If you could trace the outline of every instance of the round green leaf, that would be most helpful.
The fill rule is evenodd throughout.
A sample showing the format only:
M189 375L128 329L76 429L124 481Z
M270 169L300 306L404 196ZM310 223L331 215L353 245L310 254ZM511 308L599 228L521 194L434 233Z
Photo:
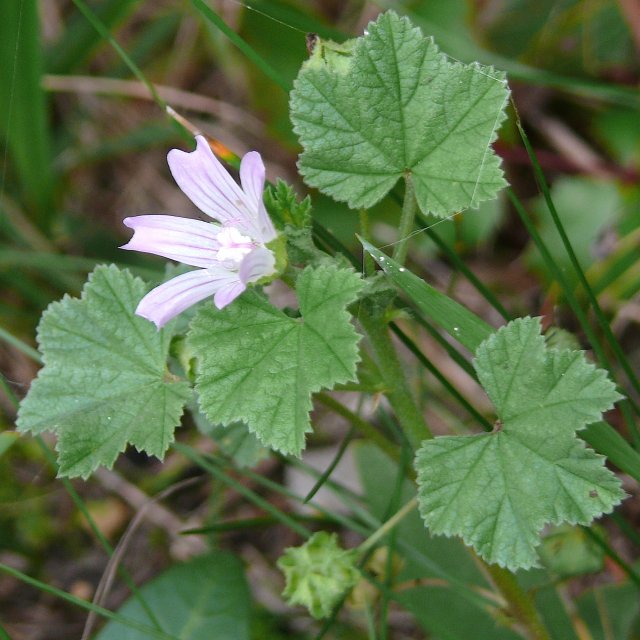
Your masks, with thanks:
M224 552L216 551L170 568L139 590L146 606L152 610L163 631L181 640L247 640L251 637L250 630L251 596L243 571L242 564L236 557ZM154 636L126 626L118 622L109 622L97 636L95 640L151 640ZM118 611L122 616L149 624L149 617L139 598L131 597Z
M412 173L418 202L422 211L443 217L492 198L505 184L499 160L490 147L505 116L504 109L509 94L504 74L489 67L451 62L439 51L431 38L427 38L408 20L388 10L370 24L364 36L353 41L340 56L327 56L324 47L318 47L299 73L291 95L291 118L304 150L298 166L307 183L353 208L370 207L381 199L405 173Z

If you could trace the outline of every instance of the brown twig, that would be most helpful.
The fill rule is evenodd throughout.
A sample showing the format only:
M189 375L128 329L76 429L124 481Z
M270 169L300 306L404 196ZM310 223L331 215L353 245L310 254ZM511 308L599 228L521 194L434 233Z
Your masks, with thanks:
M158 95L165 101L175 107L192 111L216 116L221 120L234 124L255 135L262 135L264 128L262 122L245 111L227 103L207 96L162 85L155 85ZM146 86L139 81L110 78L74 75L44 75L42 82L43 86L46 90L54 92L83 93L111 96L115 95L151 101L153 97Z
M616 178L615 173L610 170L605 160L574 131L562 121L537 110L529 112L529 116L548 143L553 148L581 171L592 176L608 179Z

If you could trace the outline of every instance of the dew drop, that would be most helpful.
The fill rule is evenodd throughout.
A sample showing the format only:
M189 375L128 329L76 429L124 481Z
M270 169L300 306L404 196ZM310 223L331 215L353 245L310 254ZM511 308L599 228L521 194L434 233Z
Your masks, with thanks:
M400 267L399 270L399 272L403 272L407 270L403 267Z
M453 332L455 333L459 333L460 329L459 327L453 327Z

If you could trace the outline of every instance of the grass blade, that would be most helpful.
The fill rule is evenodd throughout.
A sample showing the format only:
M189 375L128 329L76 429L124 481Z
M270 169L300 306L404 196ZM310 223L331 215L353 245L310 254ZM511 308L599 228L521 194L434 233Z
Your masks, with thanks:
M438 248L447 258L457 270L461 273L507 322L511 319L510 314L500 302L490 289L477 277L452 248L447 245L439 236L433 228L428 227L426 217L422 212L418 212L418 219L422 221L427 226L425 232Z
M519 199L512 190L508 188L507 193L515 209L543 258L553 276L562 287L569 304L580 324L600 364L611 372L612 368L604 349L590 324L585 312L582 308L568 280L549 252L533 223L529 214ZM619 405L627 425L635 442L640 442L640 437L630 408L640 415L640 409L633 400L627 399L622 401Z
M620 469L640 482L640 454L615 430L608 424L604 422L598 422L590 425L578 434L584 440L595 450L604 454Z
M294 518L285 513L257 494L253 491L234 479L228 474L225 471L217 461L210 457L205 458L193 449L180 443L174 443L173 448L195 464L260 508L277 520L305 539L311 535L311 531L302 525Z
M418 308L422 314L443 328L454 338L472 352L494 331L492 327L463 306L440 292L384 254L369 243L361 239L364 248L375 260L392 282L398 286Z
M626 374L628 380L636 393L640 393L640 382L612 331L609 323L605 316L577 258L552 199L546 179L524 129L518 117L517 126L533 167L535 176L541 190L555 226L574 270L588 298L599 325L609 345ZM635 427L635 423L633 420L630 425L636 443L640 445L640 434ZM569 289L562 280L561 284L567 294Z
M424 32L434 37L442 50L447 52L456 60L467 62L475 61L505 70L511 79L534 85L550 87L574 96L599 100L614 104L622 105L637 109L640 105L640 95L635 87L622 86L587 78L574 77L528 65L516 60L485 49L477 43L470 31L463 33L447 29L413 12L412 19L422 27Z
M0 178L0 195L4 192L7 175L6 160L9 153L22 191L21 199L34 214L34 221L43 230L49 230L53 211L53 189L54 183L51 167L51 154L46 102L41 83L43 61L40 40L37 4L34 0L0 2L0 84L3 96L0 102L0 135L6 140L7 146Z
M112 35L108 27L103 22L99 16L82 0L73 0L74 3L100 36L112 46L122 60L127 66L135 77L147 87L154 100L163 111L166 111L166 103L158 94L154 86L146 77L118 42Z
M151 638L157 638L161 640L177 640L176 637L143 624L133 619L122 616L102 607L93 604L64 591L37 580L22 572L7 565L0 563L0 571L1 571L15 578L48 594L66 601L88 611L92 611L101 616L108 619L113 620L147 635Z
M439 382L442 386L463 409L482 426L485 431L491 431L494 427L484 416L477 411L457 389L427 357L422 352L414 342L395 325L392 323L391 328L401 341L413 354L416 358Z
M192 4L196 9L205 19L213 24L250 60L269 78L287 93L291 88L288 82L281 76L279 72L266 62L260 54L256 51L225 23L217 13L201 0L191 0Z
M75 13L68 20L67 27L48 55L49 62L47 66L50 73L67 74L81 67L88 57L101 44L103 34L96 31L91 22L86 20L86 15L81 9L81 13ZM104 0L99 3L95 3L95 16L110 34L131 12L137 4L137 0Z
M30 358L35 362L39 364L43 363L40 353L29 345L13 335L8 331L1 327L0 328L0 341L5 342L24 354Z

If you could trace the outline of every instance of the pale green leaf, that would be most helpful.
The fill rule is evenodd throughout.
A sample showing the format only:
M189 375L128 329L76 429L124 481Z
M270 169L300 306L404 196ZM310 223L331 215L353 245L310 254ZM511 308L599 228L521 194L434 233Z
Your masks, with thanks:
M151 610L164 632L182 640L249 640L251 636L250 630L251 596L243 571L242 563L232 555L221 551L216 551L206 555L194 558L187 563L175 565L140 589L140 599L132 596L117 612L123 616L149 625L149 617L145 606ZM96 640L151 640L154 636L112 621L96 636Z
M355 379L358 357L358 336L350 322L346 306L354 301L362 286L361 278L352 271L327 266L315 269L307 267L299 277L296 285L301 317L293 318L273 306L262 295L249 290L233 304L220 311L210 306L203 307L193 321L188 344L199 362L196 384L201 407L211 423L227 425L237 421L244 421L265 445L279 451L298 455L303 448L305 433L311 430L309 416L312 392Z
M142 281L115 267L99 266L91 274L79 300L66 296L61 301L52 303L44 313L38 329L38 340L45 364L21 405L17 423L20 431L30 431L35 434L50 431L57 433L60 475L87 477L98 465L110 466L129 443L150 455L162 457L171 442L190 391L187 383L178 380L167 371L166 361L171 335L170 330L157 331L153 323L134 315L134 310L147 289Z
M371 206L381 199L405 173L410 172L413 176L418 202L423 212L443 216L477 205L482 201L493 198L505 184L499 160L491 148L504 114L508 91L504 74L489 67L452 62L407 19L389 10L369 25L364 36L358 39L339 57L323 55L324 48L319 46L298 74L291 96L291 119L304 149L299 162L299 168L307 183L354 208Z
M539 551L541 563L553 573L562 577L568 577L582 574L599 572L603 569L605 554L604 549L589 535L589 531L582 527L571 526L566 524L552 529L543 539ZM604 532L598 527L598 537Z
M588 524L595 518L612 510L624 496L617 478L604 465L604 458L596 454L575 436L576 431L595 421L620 398L605 372L588 363L581 351L546 349L539 319L523 318L510 323L484 341L477 350L474 364L480 381L495 405L498 418L494 431L489 434L441 437L424 442L416 458L419 487L420 512L431 532L460 536L486 560L513 569L536 566L540 531L546 523Z

